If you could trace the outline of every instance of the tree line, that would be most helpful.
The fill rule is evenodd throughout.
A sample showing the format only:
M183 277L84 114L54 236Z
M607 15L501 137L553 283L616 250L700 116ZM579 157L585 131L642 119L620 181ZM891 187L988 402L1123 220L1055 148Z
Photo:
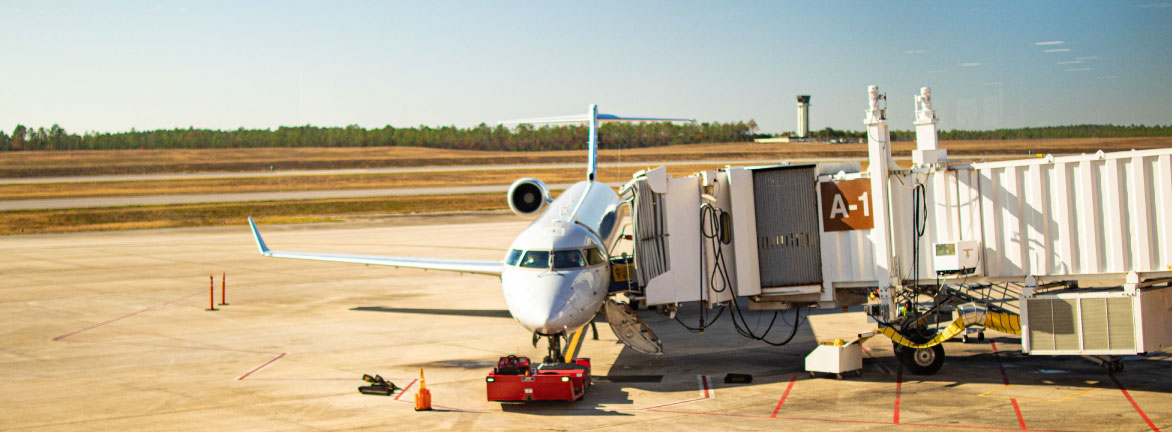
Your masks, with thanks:
M454 149L502 151L568 150L585 148L589 129L585 125L536 127L523 124L510 129L500 125L492 127L482 123L476 127L458 128L453 126L400 128L390 126L368 129L353 125L345 127L320 127L312 126L280 127L275 130L261 129L214 130L189 128L183 129L76 134L67 132L56 124L49 128L33 129L18 125L10 136L0 130L0 151L211 148L409 146ZM603 123L598 131L600 148L627 148L715 142L738 142L749 141L756 137L757 124L751 120L747 122L709 123Z
M940 130L937 135L939 140L1006 140L1029 139L1091 138L1159 137L1172 136L1172 125L1157 125L1153 126L1139 125L1097 125L1086 124L1078 125L1054 126L988 130ZM866 131L837 130L829 127L821 130L809 131L809 138L827 141L838 139L852 141L866 138ZM891 139L895 141L915 141L915 130L891 130Z
M390 126L368 129L353 125L342 127L297 126L268 129L241 129L225 131L195 128L105 133L88 132L83 134L69 133L56 124L48 128L31 129L18 124L10 135L0 130L0 151L213 148L413 146L452 149L508 151L570 150L583 148L588 132L587 126L544 126L520 125L514 128L492 127L482 123L476 127L458 128L453 126L400 128ZM717 142L742 142L765 136L757 133L756 121L671 124L673 123L604 123L599 130L600 148L629 148ZM945 130L937 132L940 140L999 140L1022 139L1150 137L1172 136L1172 126L1120 125L1069 125L1026 128L986 130ZM829 128L811 131L809 135L813 139L853 141L866 138L866 131L837 130ZM892 140L913 141L916 134L911 130L891 130Z

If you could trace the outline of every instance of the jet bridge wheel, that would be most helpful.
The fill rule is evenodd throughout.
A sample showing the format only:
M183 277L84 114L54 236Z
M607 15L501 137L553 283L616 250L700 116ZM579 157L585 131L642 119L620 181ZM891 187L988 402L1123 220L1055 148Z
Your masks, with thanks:
M915 349L902 346L893 342L895 355L901 364L913 374L920 375L931 375L939 371L943 365L945 357L945 352L942 345L937 345L927 348Z

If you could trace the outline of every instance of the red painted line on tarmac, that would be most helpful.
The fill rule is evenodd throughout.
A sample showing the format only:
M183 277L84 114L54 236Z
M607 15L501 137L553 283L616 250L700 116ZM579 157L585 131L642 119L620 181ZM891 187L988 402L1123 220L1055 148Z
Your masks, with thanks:
M407 390L411 388L417 381L418 383L418 379L414 379L413 381L408 384L408 386L404 387L400 392L394 399L395 400L399 400L403 394L407 392Z
M798 375L794 374L791 379L786 389L772 413L771 418L776 418L780 410L785 402L793 387L795 382Z
M236 381L242 381L251 375L285 357L289 353L281 353L213 347L185 346L129 342L88 340L69 340L70 337L119 321L184 300L202 294L202 289L192 293L169 300L104 321L80 328L53 338L52 341L75 343L100 344L160 348L196 350L275 355L277 356L237 378Z
M639 410L650 411L655 410L659 408L677 405L703 400L707 398L694 398L690 399L668 403L644 408L636 409Z
M898 369L894 405L893 424L900 424L900 409L902 386L902 364Z
M1136 411L1153 431L1159 432L1160 430L1150 419L1117 378L1109 370L1108 372L1109 376L1117 386Z
M695 398L668 403L638 409L636 410L651 411L660 408L688 403L703 400L710 399L715 397L715 393L714 388L710 390L707 379L707 376L699 375L697 376L700 389L700 393L702 397Z
M285 357L288 353L280 353L279 355L268 361L253 369L241 376L237 378L237 381L242 381L251 375Z
M999 357L999 352L994 341L990 339L990 344L995 358L998 364L1003 380L1004 385L1009 386L1010 384L1004 367ZM1010 398L1011 403L1012 405L1021 430L1029 430L1023 416L1016 398Z
M152 310L181 301L200 294L203 292L202 289L193 293L171 300L166 301L149 307L125 314L115 318L88 326L53 338L52 341L59 341L74 335L81 333L106 325Z
M1020 426L1020 430L1029 430L1025 422L1016 398L1010 398L1011 402L1018 420Z
M1005 369L999 358L999 352L996 345L994 341L990 340L990 344L995 358L999 366L1004 385L1010 385L1007 376Z
M940 429L996 430L1005 431L1014 431L1019 429L1013 428L986 426L958 425L917 423L901 423L900 426L909 427L918 427ZM877 425L881 426L893 424L888 422L861 420L796 417L786 417L781 416L774 418L780 420L805 421L811 422L856 424ZM763 415L756 415L712 412L697 412L674 410L655 410L653 412L675 414L698 415L745 418L768 419L773 418ZM1043 430L1038 432L1070 432L1059 430Z

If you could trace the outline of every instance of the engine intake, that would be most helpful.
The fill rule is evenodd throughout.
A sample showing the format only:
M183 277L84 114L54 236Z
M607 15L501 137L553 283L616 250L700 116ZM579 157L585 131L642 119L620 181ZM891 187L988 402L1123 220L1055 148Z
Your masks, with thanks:
M522 215L529 215L537 212L544 208L546 204L551 201L548 187L538 179L532 178L523 178L514 182L510 187L508 193L508 203L510 208L515 214Z

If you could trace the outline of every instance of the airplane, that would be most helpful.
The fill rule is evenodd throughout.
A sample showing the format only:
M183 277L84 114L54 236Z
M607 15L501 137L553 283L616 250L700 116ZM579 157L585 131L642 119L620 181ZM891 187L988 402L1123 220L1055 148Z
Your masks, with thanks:
M263 240L252 218L248 219L256 243L262 256L391 266L499 276L509 312L520 325L533 333L535 346L539 337L547 337L549 348L545 363L558 362L564 357L560 343L593 321L607 298L611 274L608 266L612 251L620 239L619 223L624 216L623 202L617 193L604 183L597 181L598 124L604 122L695 122L684 118L627 117L598 113L597 105L591 104L586 114L507 121L502 124L589 123L587 178L573 185L554 200L547 186L536 178L521 178L509 187L507 198L510 209L518 215L530 215L545 210L513 241L503 261L289 252L271 250Z

